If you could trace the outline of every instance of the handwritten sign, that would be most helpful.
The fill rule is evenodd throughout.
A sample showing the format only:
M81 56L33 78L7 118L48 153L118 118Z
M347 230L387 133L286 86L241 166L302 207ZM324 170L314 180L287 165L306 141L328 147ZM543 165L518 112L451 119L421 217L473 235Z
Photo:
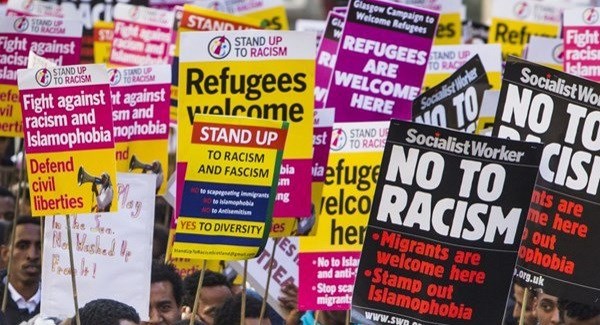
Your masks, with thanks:
M87 214L77 215L71 218L74 261L74 266L72 270L69 262L66 221L62 216L46 217L45 222L45 229L42 274L42 290L41 315L61 318L70 317L74 314L73 303L65 303L72 301L71 272L75 272L80 306L92 300L100 298L109 298L128 304L136 309L142 320L148 319L151 253L154 218L154 186L156 176L151 174L132 174L118 173L119 212L111 215Z

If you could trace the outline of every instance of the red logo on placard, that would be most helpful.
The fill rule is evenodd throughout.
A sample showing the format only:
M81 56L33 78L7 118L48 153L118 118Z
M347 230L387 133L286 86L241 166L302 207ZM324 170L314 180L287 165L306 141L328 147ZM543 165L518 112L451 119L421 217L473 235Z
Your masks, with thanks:
M593 24L597 22L599 18L599 11L594 8L587 8L583 13L583 21L587 24Z
M224 36L217 36L210 41L208 45L208 49L210 56L216 59L222 59L226 57L230 53L231 49L231 45L228 39Z
M516 3L513 9L514 13L518 18L523 19L529 16L529 15L531 11L531 6L526 2L522 1L517 3Z
M36 82L41 86L44 87L48 86L50 84L52 77L50 71L46 68L44 68L37 71L35 77Z

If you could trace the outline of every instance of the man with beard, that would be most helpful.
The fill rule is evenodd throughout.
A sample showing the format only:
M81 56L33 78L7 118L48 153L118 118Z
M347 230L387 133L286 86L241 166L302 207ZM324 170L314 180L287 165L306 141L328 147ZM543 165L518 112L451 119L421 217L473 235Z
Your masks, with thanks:
M41 250L40 219L29 216L21 216L15 221L14 246L12 254L12 260L10 268L10 279L7 279L7 274L6 270L0 271L0 301L2 300L4 289L8 282L7 306L5 314L8 324L18 324L31 318L40 312L40 308L41 292L40 288L41 268ZM8 265L10 253L10 248L12 237L11 228L9 226L6 245L2 245L0 252L2 260Z

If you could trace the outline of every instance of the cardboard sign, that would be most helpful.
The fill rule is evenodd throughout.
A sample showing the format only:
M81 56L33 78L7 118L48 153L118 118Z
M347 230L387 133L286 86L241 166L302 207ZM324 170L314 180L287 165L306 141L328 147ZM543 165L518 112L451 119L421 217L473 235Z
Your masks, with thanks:
M113 109L114 136L116 148L116 161L117 171L143 173L152 173L157 175L156 184L156 193L161 195L165 193L168 167L169 106L171 73L171 67L167 65L156 65L152 66L112 69L108 71L111 88L111 98Z
M275 250L271 279L267 300L270 306L276 310L284 318L288 315L280 306L278 298L281 292L281 288L290 283L298 286L298 265L299 239L295 237L283 237L278 240ZM264 297L265 293L269 264L271 260L271 255L275 241L270 238L267 242L265 249L257 258L248 261L248 281L258 294ZM229 264L239 275L243 274L244 264L233 260Z
M398 2L405 4L436 11L440 13L438 25L434 42L435 45L457 45L461 43L462 33L462 22L466 15L466 7L462 4L462 0L402 0Z
M524 47L528 42L530 37L534 35L548 37L557 37L560 31L561 16L564 5L559 2L543 2L528 0L494 0L492 10L492 21L490 29L488 43L498 43L502 44L502 50L503 60L507 60L509 55L517 56L521 57Z
M336 95L327 96L325 107L335 108L336 112L335 122L381 121L392 118L411 119L412 101L419 95L438 19L438 14L430 11L379 0L352 0L349 4L349 10L342 34L334 70L328 93Z
M600 81L600 66L597 62L600 57L600 8L596 7L581 7L565 10L564 15L563 31L564 47L564 71L568 73L596 81Z
M274 214L274 218L305 218L311 216L311 198L310 193L311 181L314 105L313 95L316 48L305 44L314 44L315 33L284 31L230 31L222 32L182 33L180 39L179 98L178 131L179 139L178 148L182 148L191 134L191 120L194 114L211 114L249 117L290 122L290 132L284 153ZM220 80L215 85L212 80Z
M319 204L321 208L316 221L318 225L316 235L300 238L301 249L299 258L300 272L300 288L305 288L299 291L298 302L300 310L349 310L351 302L356 271L364 239L366 225L379 172L382 152L389 127L389 122L369 122L365 123L338 123L334 124L331 142L331 151L326 172L322 197Z
M117 210L117 193L114 188L116 181L115 155L110 91L106 69L103 65L76 65L48 68L18 70L18 84L23 116L27 170L31 196L32 215L39 216L58 214L101 212L113 212Z
M315 109L320 109L325 107L325 103L332 74L335 64L337 56L337 51L339 42L344 24L345 16L343 15L330 12L327 18L325 31L317 50L317 57L315 79L315 87L314 91L315 103Z
M90 301L101 298L114 299L134 307L142 320L149 320L150 274L147 269L151 266L154 218L154 197L153 185L155 181L155 175L138 175L119 173L117 187L119 199L119 212L113 215L85 214L70 217L72 233L74 269L70 268L67 236L66 219L62 216L45 217L45 229L42 272L42 290L41 315L62 318L74 316L75 311L72 303L64 303L72 300L71 272L75 272L77 284L79 305L83 306ZM120 291L116 288L128 288Z
M450 130L401 121L392 120L374 198L354 290L363 294L355 294L352 302L354 311L362 314L374 324L406 323L419 324L483 324L500 321L503 317L506 298L509 291L513 268L541 155L542 145L476 136Z
M182 197L172 253L172 257L215 260L241 260L256 257L262 251L269 233L284 146L289 122L227 116L205 115L197 114L192 129L191 144L181 147L182 152L180 156L187 161L187 169L178 169L178 173L185 173L185 181L180 183L182 188L179 192Z
M112 41L114 37L114 22L109 22L99 21L94 24L93 29L93 41L94 63L108 63L110 59L111 49L112 45Z
M223 0L195 0L194 5L213 10L227 13L235 15L248 17L259 20L261 28L273 30L288 30L289 27L286 9L282 0Z
M57 0L53 2L61 5L65 17L72 19L76 19L81 21L83 25L83 33L81 53L81 63L90 63L94 62L93 41L93 27L96 22L101 21L112 22L114 8L117 2L116 0ZM127 3L131 5L148 6L148 0L127 0L118 2L123 3Z
M515 272L515 280L528 287L542 288L544 293L586 304L598 306L597 296L600 291L600 280L597 276L597 252L588 248L600 245L598 237L592 235L600 225L597 216L598 205L597 200L600 176L599 171L597 118L600 114L598 107L600 100L597 83L525 61L512 59L507 62L493 134L501 138L518 139L545 143L538 176L532 197L525 230L523 235Z
M491 136L494 123L496 115L499 98L500 91L496 90L485 90L484 93L479 116L477 122L476 134L485 135Z
M434 46L432 47L427 66L427 72L423 84L423 91L426 91L440 83L465 64L469 60L477 54L480 58L493 89L499 90L501 85L502 75L502 59L501 48L499 44L474 44L472 45L454 45Z
M110 63L115 65L126 66L164 64L168 64L172 62L172 53L170 53L170 47L173 40L173 27L175 16L175 12L158 9L129 5L120 3L116 5L114 13L114 35L111 48Z
M26 68L28 55L30 50L53 61L59 65L69 65L79 63L79 59L81 39L81 23L74 21L64 20L56 18L28 17L0 17L0 136L13 137L23 137L23 125L17 85L17 70Z
M64 13L61 7L54 3L36 0L9 0L6 5L6 16L34 16L55 17L59 18L64 17Z
M478 119L484 91L490 88L486 72L478 55L475 55L451 76L435 87L420 95L413 103L413 120L418 123L449 128L463 131L469 133L475 133L476 125Z
M550 38L546 37L532 36L526 49L524 54L524 58L529 61L550 67L551 68L557 70L563 70L564 48L562 39L558 38Z

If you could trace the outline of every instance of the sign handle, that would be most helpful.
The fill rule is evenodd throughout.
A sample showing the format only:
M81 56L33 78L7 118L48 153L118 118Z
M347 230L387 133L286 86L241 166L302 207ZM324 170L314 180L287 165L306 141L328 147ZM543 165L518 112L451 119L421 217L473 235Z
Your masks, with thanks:
M204 258L202 265L201 273L200 274L196 292L194 303L193 307L192 314L189 321L189 325L194 325L194 322L197 314L198 308L198 302L200 298L200 294L204 277L206 269L207 262Z
M275 238L272 250L271 257L268 270L267 278L264 295L261 307L261 310L259 320L259 325L262 325L263 317L264 319L266 309L268 294L273 267L275 255L276 248L279 241L279 238Z
M351 309L350 309L346 311L346 318L345 323L346 325L350 325L351 315Z
M71 278L73 294L74 303L75 311L75 319L77 325L81 325L78 303L78 296L76 284L76 278L74 270L74 266L73 247L72 242L71 227L70 216L68 213L66 216L67 231L68 247L69 253L69 257L71 272Z
M524 325L525 321L525 315L527 307L527 303L529 299L529 288L525 286L524 290L522 307L520 315L519 325Z
M19 215L20 199L20 195L22 191L25 169L26 166L25 161L25 153L23 152L21 159L21 169L18 175L18 184L15 202L15 206L12 224L11 239L11 243L9 249L9 258L7 268L7 283L4 288L2 304L1 309L4 314L6 310L8 294L8 285L10 282L12 260L15 240L16 228L16 221Z
M320 314L320 310L316 310L318 311L315 311L314 316L314 321L313 325L317 325L318 323L318 319Z
M240 325L244 325L245 323L246 302L247 292L246 285L247 277L248 261L244 259L244 264L242 281L241 302L240 324Z

